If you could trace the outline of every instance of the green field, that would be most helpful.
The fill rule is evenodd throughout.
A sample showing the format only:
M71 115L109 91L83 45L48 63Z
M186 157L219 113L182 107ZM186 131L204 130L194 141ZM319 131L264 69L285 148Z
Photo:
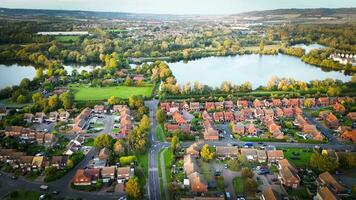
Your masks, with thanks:
M120 86L104 87L91 87L84 85L71 85L70 88L74 93L74 97L75 101L101 100L105 100L111 97L111 96L115 96L124 99L126 99L134 95L140 95L145 96L147 97L151 95L153 89L153 85L147 85L143 87Z
M232 181L234 190L237 195L240 195L244 193L244 182L242 178L243 177L234 177Z
M307 149L291 148L287 148L285 149L284 150L284 157L286 158L297 167L307 167L309 166L310 158L313 152Z

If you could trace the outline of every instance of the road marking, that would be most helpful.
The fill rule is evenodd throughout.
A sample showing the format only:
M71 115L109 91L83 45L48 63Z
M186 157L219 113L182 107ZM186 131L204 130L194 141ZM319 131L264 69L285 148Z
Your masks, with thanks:
M158 168L150 168L149 171L158 171Z

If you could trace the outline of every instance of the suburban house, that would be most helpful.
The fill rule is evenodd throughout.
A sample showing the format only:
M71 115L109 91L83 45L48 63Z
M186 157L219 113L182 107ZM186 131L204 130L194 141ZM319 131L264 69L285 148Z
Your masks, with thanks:
M300 183L300 179L297 173L297 170L291 165L287 159L281 159L283 160L279 160L278 163L279 174L278 176L282 184L283 185L287 187L296 188L298 187Z
M51 165L52 167L56 167L58 169L63 169L67 166L68 156L53 156L51 160Z
M241 108L241 107L246 108L250 105L249 104L247 100L238 100L237 102L237 106Z
M344 113L345 113L346 109L345 108L342 104L338 103L334 104L333 108L335 112Z
M187 124L186 120L184 119L182 115L178 112L174 112L172 115L173 120L178 124L180 125Z
M318 186L321 187L328 187L333 193L337 195L340 194L345 193L347 189L342 185L328 172L323 172L325 173L320 174L316 181Z
M320 97L319 99L318 97L317 104L320 106L325 106L323 107L328 106L330 105L330 101L328 97Z
M105 112L105 108L104 105L95 105L93 111L94 113L101 114Z
M84 109L83 109L81 113L75 118L74 122L73 131L76 132L81 133L87 124L88 119L89 120L92 110L90 108L86 108Z
M59 121L66 122L67 122L70 116L70 113L66 111L63 111L59 112Z
M115 177L116 167L114 166L110 166L112 167L103 167L101 171L101 175L104 183L110 182L111 181L115 179Z
M33 169L36 170L40 170L44 168L45 166L46 158L43 156L35 156L34 158L33 156L32 164L31 164Z
M269 150L265 153L267 153L267 158L269 163L276 162L280 160L284 159L284 154L282 150Z
M350 130L345 130L345 131L341 133L341 138L347 140L349 140L355 143L356 141L356 130L354 129Z
M186 149L186 153L187 155L198 156L200 155L200 151L204 143L200 142L195 142Z
M215 109L215 104L212 102L205 102L205 110L209 110L207 111Z
M200 110L200 103L198 102L190 102L190 110L192 111L199 112Z
M221 159L230 158L235 158L237 157L239 153L238 148L237 146L217 146L216 149L216 153L217 157Z
M347 117L351 120L356 121L356 112L351 112L347 114Z
M257 152L257 158L258 162L262 163L266 162L267 158L267 155L265 150L257 150L256 154Z
M281 100L279 99L272 99L272 103L274 107L280 107L282 104Z
M318 190L316 196L313 198L316 200L339 200L339 199L328 187L324 186L319 189Z
M37 112L34 117L33 122L36 123L43 123L46 116L45 113L41 112Z
M134 176L134 168L126 167L118 167L117 170L117 181L120 183L122 183L128 180L133 176Z
M76 185L88 185L95 184L99 178L100 172L100 170L98 169L78 169L76 172L75 176L73 178L73 184Z
M247 156L246 157L247 159L251 161L257 161L257 151L256 149L246 148L241 148L240 151L241 155Z
M188 177L192 192L202 193L207 192L208 185L207 182L201 174L197 172L191 173Z
M326 125L330 128L334 129L338 128L339 124L339 120L337 118L334 114L330 113L326 118L325 121Z
M25 113L24 116L24 121L28 123L32 123L33 121L34 115L31 113Z
M203 134L204 136L204 140L219 140L219 134L217 130L213 128L211 122L207 120L206 119L203 123L205 129Z
M51 112L49 113L47 121L49 122L53 122L51 123L57 122L59 116L58 112L54 111L55 112Z
M189 133L191 132L191 128L189 124L185 124L181 125L177 124L171 124L165 123L164 125L165 129L169 132L173 132L172 133L177 130L179 130L183 132L184 133Z
M269 187L265 190L264 190L260 199L263 200L282 200L282 199L278 193L274 190L273 191L272 187Z

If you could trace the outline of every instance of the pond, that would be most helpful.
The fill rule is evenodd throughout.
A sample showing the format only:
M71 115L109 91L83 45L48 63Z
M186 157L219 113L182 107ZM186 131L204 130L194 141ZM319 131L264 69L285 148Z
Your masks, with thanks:
M168 63L171 69L173 74L176 78L178 84L184 84L188 82L192 84L196 81L198 81L203 84L215 87L219 87L223 81L229 81L235 84L241 84L247 81L251 82L254 89L261 85L266 85L268 80L272 77L287 78L292 78L299 81L322 80L328 78L338 79L344 81L348 81L352 78L340 72L331 71L329 72L324 71L320 68L302 62L299 58L282 54L274 55L264 55L252 54L250 55L241 55L225 57L213 57L203 58L198 60L186 62L182 61L174 63Z
M25 66L17 64L6 65L0 64L0 89L4 88L8 86L18 85L21 81L23 78L27 78L31 80L36 76L36 69L32 66ZM67 74L71 74L74 69L78 71L79 73L84 70L89 71L91 71L97 67L98 66L90 66L92 65L85 66L65 65L63 65L64 69L69 73Z

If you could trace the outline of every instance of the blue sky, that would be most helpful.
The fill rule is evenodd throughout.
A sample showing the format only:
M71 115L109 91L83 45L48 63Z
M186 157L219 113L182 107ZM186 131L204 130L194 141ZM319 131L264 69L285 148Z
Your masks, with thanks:
M352 7L356 7L356 0L0 0L0 7L15 8L26 8L49 9L81 10L104 11L113 11L139 13L174 14L231 14L256 10L266 10L282 8L331 8Z

